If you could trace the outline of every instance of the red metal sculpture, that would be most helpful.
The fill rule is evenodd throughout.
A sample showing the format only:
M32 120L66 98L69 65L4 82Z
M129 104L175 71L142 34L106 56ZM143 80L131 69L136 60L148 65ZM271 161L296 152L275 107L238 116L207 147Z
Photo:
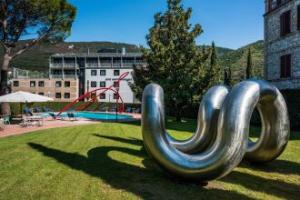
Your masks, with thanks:
M117 108L117 111L115 112L124 112L125 109L124 102L120 94L119 93L118 89L114 89L114 85L109 86L111 87L104 87L100 88L90 91L87 92L75 100L71 103L64 107L56 116L57 117L58 117L64 112L68 110L80 101L88 97L93 93L97 92L98 91L103 91L97 96L99 96L104 93L108 91L113 91L117 96L116 102L118 105L118 101L120 98L122 105L122 107L121 108ZM125 79L129 74L129 72L126 72L122 74L121 75L117 80L118 86L119 86L121 81ZM94 103L97 101L93 101L90 103Z

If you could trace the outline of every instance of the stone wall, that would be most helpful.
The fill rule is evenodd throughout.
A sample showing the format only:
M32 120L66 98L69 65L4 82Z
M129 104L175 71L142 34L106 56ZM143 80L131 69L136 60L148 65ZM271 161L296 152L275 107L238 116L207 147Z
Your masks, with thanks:
M297 8L300 4L300 0L293 0L270 12L265 15L265 53L266 51L265 60L265 78L270 81L274 84L280 89L291 89L300 88L300 32L297 28ZM280 57L287 54L291 54L292 60L292 66L291 70L292 74L292 77L287 79L280 79ZM291 10L291 33L283 37L280 36L280 15L289 10Z

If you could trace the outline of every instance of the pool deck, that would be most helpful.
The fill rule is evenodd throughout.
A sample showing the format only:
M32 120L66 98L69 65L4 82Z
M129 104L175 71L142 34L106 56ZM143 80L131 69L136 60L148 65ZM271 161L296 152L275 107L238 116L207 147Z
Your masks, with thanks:
M55 128L65 127L80 126L78 125L94 124L101 123L101 121L96 121L80 118L76 120L54 120L50 118L46 118L45 120L44 118L43 126L37 126L21 127L21 126L17 124L9 125L5 125L4 130L0 130L0 138L25 134L26 133ZM139 114L125 113L132 116L134 120L139 120L142 116Z

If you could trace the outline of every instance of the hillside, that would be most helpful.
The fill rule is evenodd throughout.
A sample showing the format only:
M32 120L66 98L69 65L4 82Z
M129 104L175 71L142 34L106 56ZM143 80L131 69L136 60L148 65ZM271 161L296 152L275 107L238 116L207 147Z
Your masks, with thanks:
M111 48L120 49L124 46L128 52L136 52L140 51L139 47L131 44L122 43L102 42L62 42L64 43L52 44L48 43L44 44L34 47L30 50L13 61L13 66L19 68L31 70L46 71L48 70L48 65L49 56L56 53L81 53L86 52L90 49L90 52L96 52L101 49L106 48ZM253 54L254 72L255 76L261 77L263 72L263 64L264 60L263 55L263 51L264 41L258 41L241 48L236 50L220 47L217 48L220 64L224 67L231 66L233 73L234 78L239 81L241 75L245 72L247 51L249 47L251 47ZM0 49L0 63L2 63L2 53ZM70 49L70 46L74 46L74 48Z
M219 53L220 64L224 67L230 66L232 70L233 78L237 81L241 79L241 78L245 73L247 58L248 49L251 48L252 52L253 64L253 73L255 77L263 77L264 57L264 41L261 40L256 42L240 48L236 50L227 52L221 56Z
M25 53L18 57L13 61L12 66L23 69L34 70L40 70L44 71L48 70L49 62L49 56L56 53L82 53L88 51L88 48L92 52L96 52L101 49L106 48L113 48L120 49L124 47L126 48L128 52L135 52L140 51L138 47L134 45L122 43L102 42L64 42L55 44L45 43L34 47ZM3 52L0 48L0 63L2 63L2 56ZM74 46L74 48L70 49L71 46ZM18 45L22 45L23 41Z

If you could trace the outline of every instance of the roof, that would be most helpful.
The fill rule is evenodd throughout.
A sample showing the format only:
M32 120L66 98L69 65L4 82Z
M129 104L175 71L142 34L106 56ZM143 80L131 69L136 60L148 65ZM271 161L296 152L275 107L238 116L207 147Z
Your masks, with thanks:
M66 53L62 54L54 54L50 57L71 57L69 58L76 57L142 57L142 53L128 53L124 54L120 53L89 53Z

